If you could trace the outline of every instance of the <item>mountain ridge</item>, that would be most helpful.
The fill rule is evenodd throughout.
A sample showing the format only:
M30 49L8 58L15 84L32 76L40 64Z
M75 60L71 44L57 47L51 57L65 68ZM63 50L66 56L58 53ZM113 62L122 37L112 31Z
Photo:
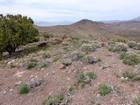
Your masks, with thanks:
M75 36L92 39L96 39L103 40L103 41L120 37L133 38L137 38L135 39L140 40L140 22L134 21L127 21L111 23L106 23L94 21L86 19L83 19L79 21L71 24L69 25L59 25L47 27L43 27L37 26L36 27L39 31L41 33L47 33L52 34L57 36L61 36L66 35ZM129 34L131 33L132 35Z

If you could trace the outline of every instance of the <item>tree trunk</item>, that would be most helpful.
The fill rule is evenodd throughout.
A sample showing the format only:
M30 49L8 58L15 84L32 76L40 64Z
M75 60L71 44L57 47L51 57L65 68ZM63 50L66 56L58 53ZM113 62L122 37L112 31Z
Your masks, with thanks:
M6 47L6 51L10 54L8 55L13 55L11 54L15 53L16 48L10 45Z

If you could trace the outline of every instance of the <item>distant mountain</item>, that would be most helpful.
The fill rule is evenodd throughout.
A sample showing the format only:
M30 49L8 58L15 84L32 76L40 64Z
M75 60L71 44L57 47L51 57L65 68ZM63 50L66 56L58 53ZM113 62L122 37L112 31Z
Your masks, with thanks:
M50 26L46 27L36 26L40 33L42 33L46 32L53 35L58 36L68 35L76 37L80 37L89 39L94 40L98 39L102 41L107 41L112 39L117 38L121 36L132 39L136 40L140 40L140 22L136 21L128 21L118 22L106 23L94 21L86 19L84 19L69 25L64 25Z
M113 38L120 37L116 35L114 31L112 31L106 27L106 25L104 23L100 22L93 21L91 20L84 19L82 20L81 20L77 22L70 25L60 25L48 27L36 27L39 31L41 33L47 32L47 33L57 36L69 35L74 37L78 37L85 38L93 40L98 39L104 41L106 41L110 39L115 39Z
M137 21L133 19L133 20L126 21L111 23L109 23L108 26L113 29L118 30L126 30L139 31L140 33L140 21L137 20Z
M119 20L110 20L108 21L102 21L100 22L107 23L113 23L122 22Z
M104 23L90 20L86 19L83 19L71 25L78 26L93 26L91 27L103 26L104 24Z
M132 21L140 21L140 17L132 19Z
M40 21L35 21L35 25L42 26L50 26L63 25L68 25L74 23L70 21L67 21L55 22L56 21L52 22Z

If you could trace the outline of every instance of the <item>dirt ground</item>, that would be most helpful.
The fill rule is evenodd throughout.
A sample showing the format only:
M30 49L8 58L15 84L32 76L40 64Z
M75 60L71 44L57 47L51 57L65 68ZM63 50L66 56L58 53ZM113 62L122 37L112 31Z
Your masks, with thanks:
M97 63L91 64L87 64L83 63L80 61L72 61L71 65L63 69L61 69L61 59L66 60L67 59L71 59L71 53L75 51L77 49L70 45L69 45L68 49L66 52L63 45L59 45L49 49L49 52L50 50L52 56L56 55L61 56L60 60L59 60L55 62L51 62L48 67L40 69L38 68L34 68L30 70L27 70L27 69L23 67L19 67L11 68L6 65L5 67L0 67L0 105L41 105L41 104L48 96L49 95L67 91L69 87L73 86L76 82L76 80L75 76L77 72L93 72L97 75L96 79L92 80L90 85L86 85L83 89L78 89L72 94L71 95L71 100L66 104L69 105L135 105L132 103L135 95L140 94L140 81L135 81L135 82L124 80L126 79L122 78L122 74L124 71L132 68L132 66L125 65L119 58L119 54L111 52L110 53L106 47L103 47L99 48L94 52L88 53L88 55L90 55L94 57L95 58L99 58L103 61ZM23 95L19 94L19 89L20 85L29 81L33 78L37 78L35 77L42 78L43 78L43 83L39 86L34 88L28 93ZM100 84L106 84L110 86L111 86L112 90L108 95L102 96L98 93L98 89ZM17 59L15 62L18 62L19 65L27 62L31 55L30 55ZM12 60L14 60L9 58L4 62L8 62ZM40 56L36 56L36 59L41 60ZM46 59L50 59L52 58L48 58Z

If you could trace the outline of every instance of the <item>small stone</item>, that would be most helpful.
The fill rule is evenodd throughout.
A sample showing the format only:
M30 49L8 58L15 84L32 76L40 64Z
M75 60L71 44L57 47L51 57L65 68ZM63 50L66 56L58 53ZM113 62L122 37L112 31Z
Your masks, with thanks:
M15 83L15 86L18 86L22 84L22 83L23 82L19 81Z
M70 80L70 78L67 78L67 80Z
M66 66L62 64L58 67L61 69L64 69L65 67Z
M115 101L113 100L115 99L111 99L111 102Z
M123 80L126 78L122 77L119 79Z
M49 73L46 74L47 76L51 74Z
M9 66L10 64L15 62L15 60L12 60L7 63Z
M33 78L34 76L35 75L30 75L30 78Z
M125 80L128 80L128 77L126 77Z
M64 58L68 58L68 54L67 56L65 53Z
M41 68L41 71L45 69L43 68Z
M97 95L96 97L100 97L102 95L98 94Z
M37 76L36 78L32 78L29 83L26 84L31 88L34 88L40 86L43 82L43 80L38 78Z
M12 88L8 91L12 92L14 90Z
M5 95L6 91L6 90L4 90L3 92Z

